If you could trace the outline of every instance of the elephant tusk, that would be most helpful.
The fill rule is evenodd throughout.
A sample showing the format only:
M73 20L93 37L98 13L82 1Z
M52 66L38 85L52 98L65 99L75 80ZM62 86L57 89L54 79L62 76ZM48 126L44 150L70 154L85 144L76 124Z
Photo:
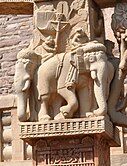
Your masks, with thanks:
M91 76L94 81L97 77L97 75L96 71L91 71Z
M22 90L23 91L25 91L30 88L30 80L26 80L25 84Z

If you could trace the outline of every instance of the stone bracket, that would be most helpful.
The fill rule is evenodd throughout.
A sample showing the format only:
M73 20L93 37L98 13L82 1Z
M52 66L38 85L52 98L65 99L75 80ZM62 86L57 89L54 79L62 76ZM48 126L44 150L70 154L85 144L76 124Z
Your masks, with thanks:
M36 122L35 123L31 122L20 123L19 125L20 129L20 138L29 142L31 139L31 141L35 138L44 138L55 137L77 135L77 136L79 135L98 134L102 134L105 138L110 140L110 146L118 146L120 145L119 136L119 132L118 128L114 127L113 125L107 118L103 117L96 117L92 118L88 118L72 119L68 119L61 121L52 120L48 122L44 123Z

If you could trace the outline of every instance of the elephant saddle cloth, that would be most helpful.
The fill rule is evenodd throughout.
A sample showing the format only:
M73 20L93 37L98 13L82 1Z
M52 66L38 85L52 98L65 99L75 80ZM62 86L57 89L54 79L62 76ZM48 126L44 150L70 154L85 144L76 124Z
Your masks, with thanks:
M79 57L75 54L72 53L70 59L70 65L68 73L66 78L65 85L68 89L72 88L74 85L78 83L78 78L79 74L80 74L85 70L86 72L85 68L84 64L83 66L84 60L82 56L80 57Z

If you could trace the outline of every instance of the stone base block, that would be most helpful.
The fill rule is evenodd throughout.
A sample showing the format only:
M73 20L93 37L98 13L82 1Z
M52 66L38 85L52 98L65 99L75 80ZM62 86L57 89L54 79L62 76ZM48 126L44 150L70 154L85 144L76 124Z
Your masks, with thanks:
M27 122L29 123L20 123L20 137L27 142L32 145L33 149L33 166L110 166L110 146L120 146L119 137L119 133L117 128L113 126L113 125L109 120L104 117L96 117L94 118L71 119L60 121L62 122L53 120L46 123L38 123L40 122L33 123Z

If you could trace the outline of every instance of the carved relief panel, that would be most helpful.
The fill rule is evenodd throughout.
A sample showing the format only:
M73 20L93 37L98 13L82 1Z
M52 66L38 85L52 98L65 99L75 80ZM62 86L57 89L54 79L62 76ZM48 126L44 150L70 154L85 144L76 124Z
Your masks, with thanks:
M57 166L55 165L64 166L64 165L73 166L79 165L86 166L94 166L94 142L93 138L89 137L85 137L82 139L75 138L73 139L64 139L50 140L46 141L44 140L40 140L36 143L36 147L35 147L34 152L37 154L33 155L37 157L36 164L38 166L48 165Z
M34 18L35 28L33 32L33 39L28 48L24 49L18 53L17 58L15 77L15 87L17 94L18 107L17 109L19 121L46 121L52 119L57 120L77 117L82 118L92 116L104 116L108 113L112 121L116 124L121 126L126 125L127 117L122 113L125 111L127 96L121 98L122 89L125 77L126 77L126 55L127 51L126 40L126 3L118 3L115 9L114 15L112 17L112 28L119 44L120 56L116 64L116 60L113 56L108 58L108 53L104 44L104 29L102 12L93 0L53 1L48 1L48 2L39 0L35 2Z
M18 116L20 121L40 121L54 119L63 119L75 117L86 117L91 116L93 111L96 116L101 115L105 115L107 112L107 106L106 99L108 95L109 85L113 77L114 70L111 64L109 64L106 54L106 47L103 45L104 41L103 16L99 7L95 4L93 0L76 0L62 1L56 0L54 1L35 1L34 20L35 28L33 32L33 39L28 48L21 51L17 56L17 60L15 78L15 88L18 95ZM97 81L101 82L102 88L98 88ZM29 104L30 113L26 115L26 113ZM108 72L112 74L108 79ZM102 101L100 101L98 96L102 97ZM108 67L108 71L104 70ZM100 76L105 75L103 78ZM77 112L75 116L75 112Z
M36 2L35 5L35 28L34 37L35 35L34 42L36 46L39 53L40 50L41 54L45 49L41 48L39 49L38 47L45 41L50 40L48 39L53 40L52 43L52 52L56 53L64 52L72 50L76 47L87 42L92 39L96 40L94 39L98 38L102 43L104 40L103 35L104 31L103 22L103 16L100 9L97 6L92 0L77 0L61 1L55 0L57 1L40 2Z

